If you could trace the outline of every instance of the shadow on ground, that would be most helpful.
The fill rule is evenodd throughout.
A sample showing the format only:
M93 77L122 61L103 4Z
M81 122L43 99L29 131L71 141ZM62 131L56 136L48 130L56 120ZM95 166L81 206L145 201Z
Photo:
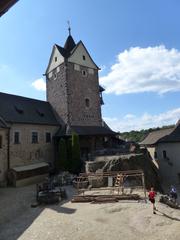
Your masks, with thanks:
M44 210L48 208L59 213L67 214L71 214L75 213L76 209L72 208L68 208L63 206L65 203L70 201L74 192L73 188L70 186L67 187L67 194L68 198L58 204L52 205L42 205L35 207L37 208L32 208L31 205L35 200L35 185L19 188L10 188L0 189L0 197L1 195L0 202L0 240L15 240L19 238L31 225L39 216Z
M161 211L157 210L156 214L162 216L163 216L169 219L177 221L180 221L180 218L173 217Z

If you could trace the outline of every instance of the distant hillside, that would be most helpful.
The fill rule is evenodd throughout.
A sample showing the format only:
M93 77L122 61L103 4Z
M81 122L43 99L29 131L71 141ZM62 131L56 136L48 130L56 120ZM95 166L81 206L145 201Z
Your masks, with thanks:
M150 128L145 130L143 129L139 131L135 131L133 130L129 132L125 132L119 133L121 137L125 140L137 142L141 142L150 132L157 130L164 129L172 127L174 127L174 125L170 125L168 126L164 126L160 128L161 127L154 128Z

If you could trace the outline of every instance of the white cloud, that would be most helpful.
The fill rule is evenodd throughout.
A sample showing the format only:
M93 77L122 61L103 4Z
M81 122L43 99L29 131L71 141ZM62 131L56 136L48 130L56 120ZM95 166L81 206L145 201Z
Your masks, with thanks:
M160 126L175 124L180 118L180 108L176 108L163 113L161 113L157 115L153 115L146 113L140 116L136 116L131 114L127 114L127 115L121 118L112 118L104 117L104 119L111 128L116 131L125 132L123 131L137 130L146 129L156 127L162 127Z
M100 68L100 72L102 73L106 68L106 66L105 65L101 65Z
M35 80L32 84L32 86L37 90L41 91L45 91L46 89L46 84L43 78L42 78Z
M100 78L100 82L106 89L106 93L125 94L130 93L151 92L155 92L161 94L168 92L180 91L180 51L173 49L168 49L162 45L161 46L149 47L145 48L135 47L120 53L117 57L117 61L111 68L110 72L105 76Z

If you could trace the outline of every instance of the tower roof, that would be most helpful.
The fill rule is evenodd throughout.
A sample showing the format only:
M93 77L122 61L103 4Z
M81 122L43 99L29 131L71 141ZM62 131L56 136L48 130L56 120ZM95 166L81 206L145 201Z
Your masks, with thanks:
M65 43L64 48L66 51L70 52L76 45L74 40L71 35L69 35Z

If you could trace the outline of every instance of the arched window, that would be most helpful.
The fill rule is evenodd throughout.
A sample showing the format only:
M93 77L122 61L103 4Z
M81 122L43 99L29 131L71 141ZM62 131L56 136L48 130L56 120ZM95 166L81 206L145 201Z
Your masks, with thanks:
M85 77L87 76L87 71L86 70L82 70L82 76Z
M164 159L167 158L167 154L165 150L163 150L162 155L163 153L163 157Z

